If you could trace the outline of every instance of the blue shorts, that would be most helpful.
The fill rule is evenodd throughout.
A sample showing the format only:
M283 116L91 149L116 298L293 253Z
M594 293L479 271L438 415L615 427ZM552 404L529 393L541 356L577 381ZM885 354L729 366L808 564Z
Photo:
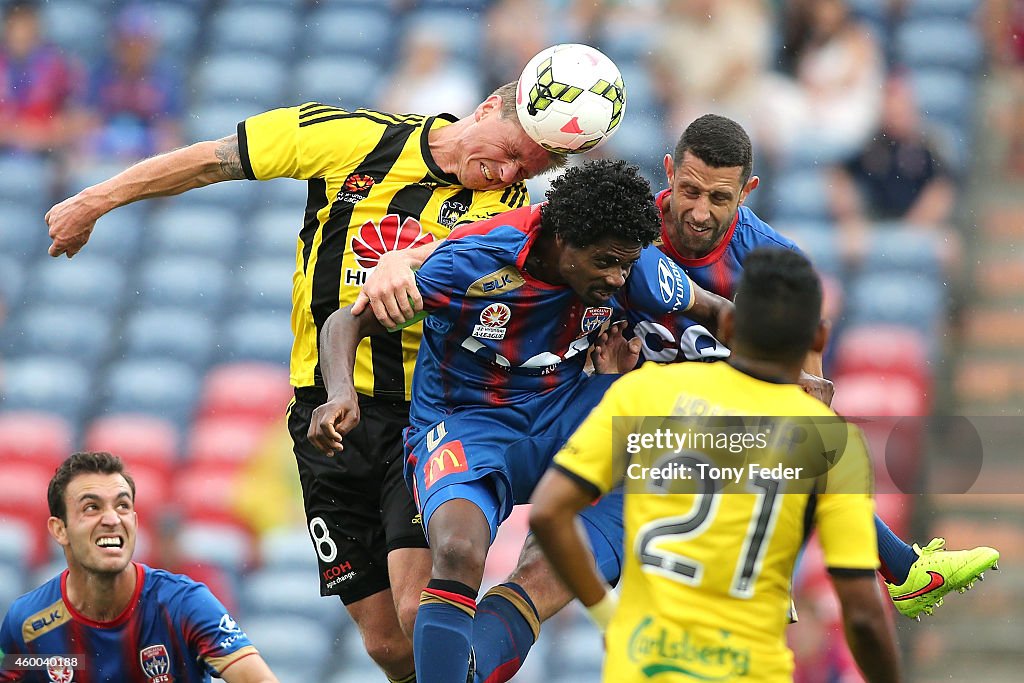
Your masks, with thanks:
M405 473L426 530L433 513L445 502L455 499L470 500L481 510L488 521L492 541L501 522L508 517L514 505L527 503L541 477L556 453L600 400L617 375L593 375L514 405L459 410L425 430L408 429L406 435L407 459ZM622 552L622 502L620 494L607 496L581 514L600 567L615 565L616 576Z

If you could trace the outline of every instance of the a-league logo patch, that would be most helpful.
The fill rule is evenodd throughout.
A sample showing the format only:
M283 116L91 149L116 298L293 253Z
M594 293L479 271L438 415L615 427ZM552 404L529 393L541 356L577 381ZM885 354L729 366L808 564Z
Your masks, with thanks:
M140 660L140 664L143 672L148 678L149 683L170 683L174 680L170 673L170 659L166 646L162 644L158 644L144 648L139 652Z
M584 312L581 323L582 334L588 334L597 330L612 317L612 309L609 307L589 307Z
M475 326L472 335L474 337L499 340L504 339L507 331L505 327L509 322L511 315L510 307L502 303L492 303L483 309L480 315L480 324Z
M372 176L360 173L353 173L347 177L337 195L338 200L354 204L366 198L376 181Z

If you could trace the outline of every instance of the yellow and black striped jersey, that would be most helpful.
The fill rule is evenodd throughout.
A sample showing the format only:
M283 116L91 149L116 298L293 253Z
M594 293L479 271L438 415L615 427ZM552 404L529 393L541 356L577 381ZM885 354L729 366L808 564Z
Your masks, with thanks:
M328 317L337 309L352 304L367 276L385 251L419 245L445 236L458 224L486 218L529 203L527 190L521 181L503 190L475 191L460 186L457 176L443 171L432 157L428 145L428 133L456 120L450 116L395 115L363 109L350 112L316 102L295 107L278 109L251 117L238 124L238 140L244 172L249 179L262 180L285 177L308 181L308 199L297 241L291 324L295 336L290 363L291 383L298 387L323 386L318 364L318 333ZM411 379L422 331L421 322L397 332L378 335L363 340L358 349L354 380L358 393L394 400L410 400Z
M624 553L620 603L606 633L605 681L792 681L793 659L785 640L792 574L799 551L812 528L816 528L830 572L869 575L878 566L870 463L861 434L797 386L762 381L722 363L649 364L617 381L556 457L554 466L599 495L622 483L624 490ZM811 465L806 473L765 472L761 467L800 464ZM699 442L700 430L687 433L688 425L716 425L714 439ZM794 448L792 444L814 444L814 449ZM808 452L826 459L805 459ZM726 470L723 464L730 461L737 467ZM817 435L808 438L809 424Z

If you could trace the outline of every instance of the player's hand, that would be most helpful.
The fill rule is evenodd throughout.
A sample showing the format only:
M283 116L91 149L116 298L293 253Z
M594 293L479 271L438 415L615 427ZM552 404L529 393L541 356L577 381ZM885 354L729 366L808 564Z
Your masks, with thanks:
M352 308L352 315L358 315L369 305L378 321L387 328L391 329L412 319L423 307L422 298L416 286L412 260L405 255L401 249L384 253L364 284Z
M313 411L307 437L311 444L319 450L329 456L343 450L342 437L358 424L360 417L359 405L354 390L339 396L334 396Z
M798 381L799 385L803 388L806 393L823 402L826 406L830 406L834 395L835 390L833 382L825 378L802 371Z
M58 257L63 254L70 258L79 252L89 239L99 217L105 212L97 206L82 192L54 206L46 213L44 219L49 227L48 234L53 241L48 250L49 256Z
M622 334L627 324L624 320L611 325L607 330L600 335L595 343L591 359L597 374L623 374L635 368L638 361L641 348L641 341L637 336L627 341Z

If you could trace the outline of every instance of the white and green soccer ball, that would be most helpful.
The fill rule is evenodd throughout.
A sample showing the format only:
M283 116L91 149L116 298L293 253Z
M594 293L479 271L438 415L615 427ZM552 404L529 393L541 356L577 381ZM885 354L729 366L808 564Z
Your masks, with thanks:
M565 154L586 152L594 149L614 134L621 122L625 109L625 90L620 72L612 60L595 48L581 44L558 44L541 51L528 62L518 82L516 101L518 117L524 129L537 143L549 150Z

